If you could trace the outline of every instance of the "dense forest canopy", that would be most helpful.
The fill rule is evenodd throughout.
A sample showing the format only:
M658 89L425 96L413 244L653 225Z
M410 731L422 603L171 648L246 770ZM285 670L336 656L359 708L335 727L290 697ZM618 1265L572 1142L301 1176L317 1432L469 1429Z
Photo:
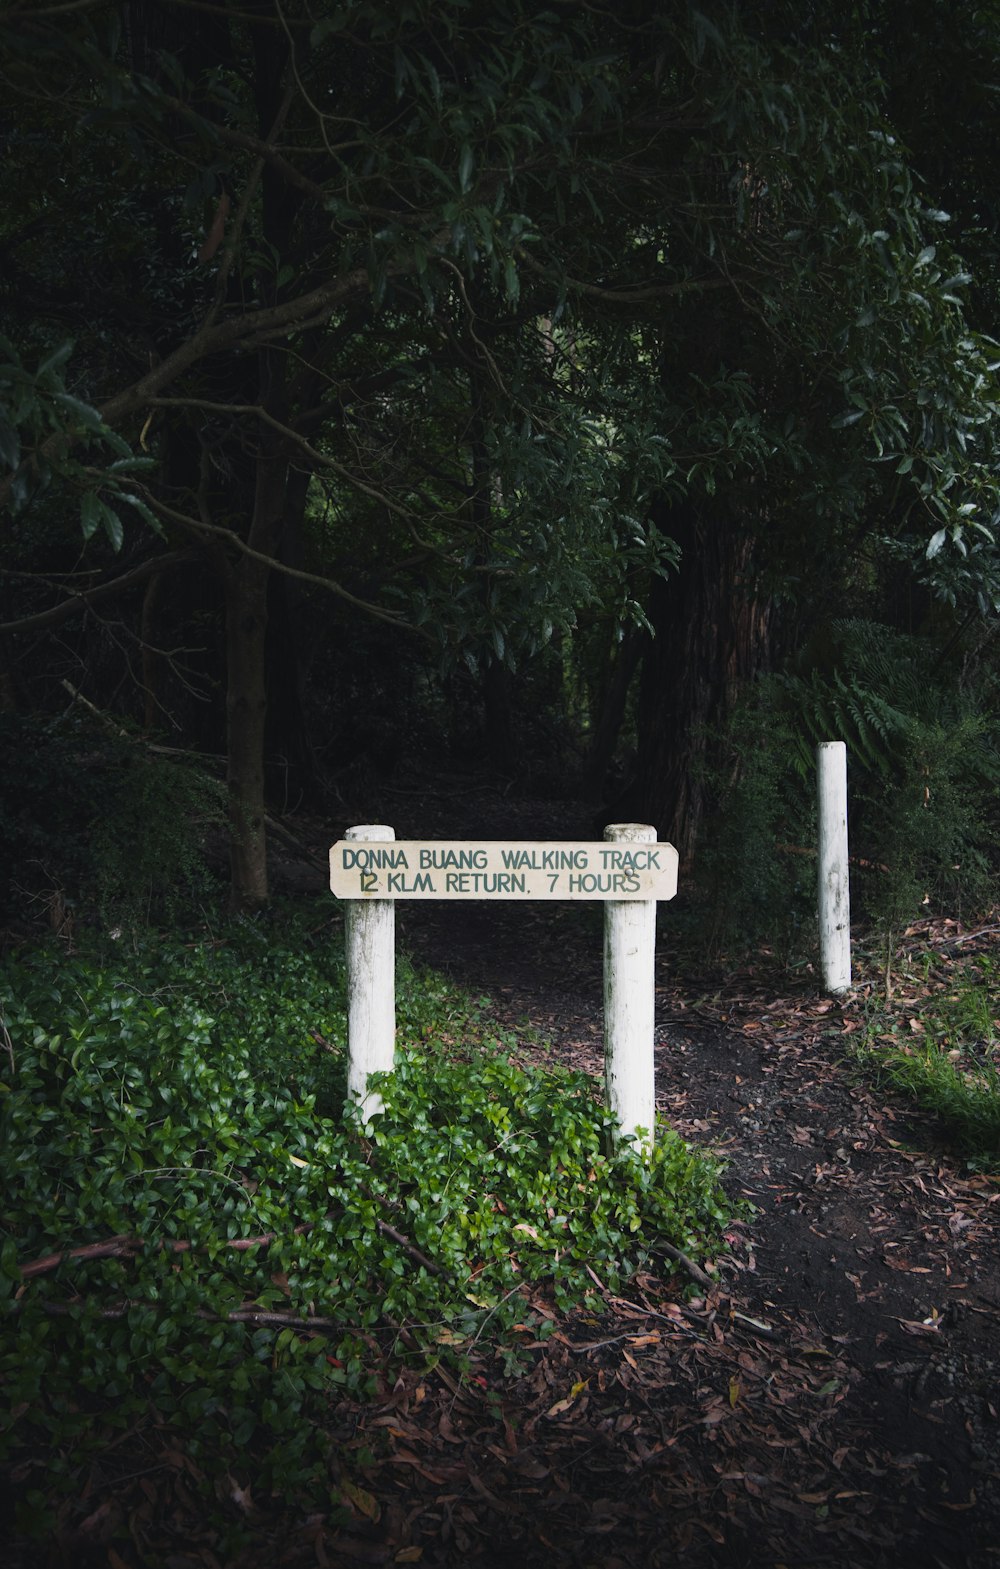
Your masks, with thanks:
M728 834L772 846L802 823L802 777L813 740L845 738L853 750L860 826L881 863L897 857L903 902L940 870L984 878L997 802L995 625L1000 602L993 98L1000 28L993 6L971 6L959 31L947 4L860 3L831 21L822 7L506 1L479 15L456 0L197 0L2 3L7 185L0 225L0 497L0 680L9 748L45 734L48 759L7 787L2 810L16 863L6 881L29 891L43 829L31 802L80 765L66 710L156 757L185 819L200 787L183 759L224 757L234 906L267 902L267 803L327 808L349 765L383 773L422 741L444 749L476 730L484 758L510 772L545 766L614 814L652 822L690 858L721 805ZM148 769L122 773L114 810L138 820ZM107 816L106 780L65 810ZM960 95L980 132L953 114Z

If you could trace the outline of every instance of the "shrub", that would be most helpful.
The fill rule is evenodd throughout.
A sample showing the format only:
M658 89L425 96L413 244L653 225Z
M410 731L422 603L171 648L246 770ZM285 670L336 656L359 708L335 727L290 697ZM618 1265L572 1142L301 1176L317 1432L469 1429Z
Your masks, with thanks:
M798 760L798 738L780 686L770 680L761 680L737 706L718 744L710 786L716 805L702 835L697 870L706 887L711 939L716 946L749 947L766 940L791 951L801 942L803 929L812 930L816 898L816 867L810 851L816 840L814 792L806 788Z
M68 935L81 914L127 928L194 913L200 901L215 892L215 881L203 852L207 833L222 828L226 813L222 786L196 764L149 752L140 742L73 716L43 722L4 714L0 718L0 745L17 766L4 768L0 790L0 832L5 848L6 869L0 880L0 901L6 921L40 920Z
M815 746L822 741L845 741L848 752L853 915L890 926L910 921L927 901L950 909L986 907L995 885L1000 807L1000 740L994 679L988 671L960 672L928 642L868 621L833 622L823 658L806 671L763 677L737 707L722 738L713 782L718 811L704 838L716 923L725 938L788 940L815 906Z
M590 1268L613 1289L664 1240L689 1253L717 1246L728 1211L715 1166L666 1132L651 1163L604 1155L608 1118L583 1075L518 1068L488 1035L485 1014L439 980L400 966L400 1067L382 1086L387 1111L366 1129L342 1112L345 988L336 932L326 903L283 924L243 920L217 933L148 937L69 955L57 945L5 961L0 982L0 1154L10 1175L0 1235L2 1453L10 1460L45 1450L52 1489L71 1486L74 1467L121 1430L158 1423L208 1481L232 1467L294 1500L329 1484L323 1433L338 1393L362 1398L401 1359L462 1361L471 1346L504 1342L519 1322L543 1335L554 1311L595 1294ZM22 1273L22 1266L54 1254L59 1266Z

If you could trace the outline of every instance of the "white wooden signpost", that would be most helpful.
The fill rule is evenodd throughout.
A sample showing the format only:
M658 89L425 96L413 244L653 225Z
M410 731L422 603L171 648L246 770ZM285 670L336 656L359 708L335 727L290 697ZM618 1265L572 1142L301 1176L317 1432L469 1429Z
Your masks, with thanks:
M640 1128L651 1143L655 1117L654 1056L654 975L656 902L673 898L677 887L677 853L671 845L657 841L655 829L647 825L609 825L601 842L523 841L397 841L392 828L382 825L353 826L330 850L331 890L347 902L348 1092L367 1118L383 1109L380 1097L368 1088L369 1074L393 1068L395 1040L394 967L394 902L398 899L600 900L605 903L604 969L605 1071L608 1105L623 1133L635 1137Z
M844 995L850 988L852 978L848 833L847 753L844 742L825 742L817 747L818 831L818 908L821 969L826 990L835 996Z

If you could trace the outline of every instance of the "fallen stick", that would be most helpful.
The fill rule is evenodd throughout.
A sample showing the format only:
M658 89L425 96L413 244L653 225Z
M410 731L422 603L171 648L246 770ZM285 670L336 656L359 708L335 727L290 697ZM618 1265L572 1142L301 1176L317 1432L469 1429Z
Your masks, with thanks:
M662 1239L658 1239L654 1251L658 1249L666 1254L669 1258L683 1266L697 1283L710 1290L719 1283L711 1277L685 1253Z
M22 1280L26 1281L55 1270L66 1260L84 1260L117 1257L133 1257L147 1246L147 1239L121 1234L102 1241L83 1245L44 1256L19 1266ZM376 1219L375 1224L378 1231L396 1244L415 1262L436 1277L451 1279L448 1273L419 1249L401 1231L384 1221ZM254 1237L227 1239L222 1244L230 1250L244 1251L267 1246L278 1238L278 1233L273 1232ZM199 1250L195 1243L185 1239L163 1239L151 1245L162 1251L175 1254ZM294 1228L292 1235L304 1235L313 1229L313 1223L305 1223Z
M780 1334L776 1328L762 1321L730 1308L729 1313L730 1319L750 1327L755 1334L768 1339L780 1339Z
M52 1271L67 1259L80 1260L113 1257L132 1257L147 1246L145 1239L122 1234L103 1241L84 1245L42 1257L20 1266L21 1279L27 1280ZM254 1248L267 1246L277 1238L278 1233L269 1233L257 1237L227 1239L224 1246L237 1251L247 1251ZM161 1251L173 1253L195 1252L195 1244L185 1239L161 1239L157 1245ZM304 1234L313 1228L308 1224L294 1228L293 1235Z
M197 1319L210 1322L247 1322L260 1325L306 1330L333 1330L339 1332L361 1332L358 1326L344 1324L338 1320L322 1317L302 1317L249 1306L218 1313L203 1308L195 1309L193 1316ZM96 1309L97 1316L103 1319L120 1320L133 1308L145 1308L151 1304L141 1301L102 1306ZM85 1304L85 1299L79 1298L68 1302L45 1301L42 1305L44 1312L51 1316L70 1316ZM15 1311L22 1307L24 1301L16 1300L13 1305Z
M380 1233L384 1235L401 1247L414 1261L423 1267L431 1274L437 1277L448 1279L452 1278L444 1269L428 1257L419 1249L402 1233L388 1223L377 1219L376 1226Z

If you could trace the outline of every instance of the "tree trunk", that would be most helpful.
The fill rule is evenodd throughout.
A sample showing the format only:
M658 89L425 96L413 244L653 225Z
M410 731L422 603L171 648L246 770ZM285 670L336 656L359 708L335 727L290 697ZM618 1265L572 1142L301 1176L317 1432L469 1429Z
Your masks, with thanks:
M243 554L226 571L227 726L227 781L230 830L231 908L244 912L259 909L268 902L265 784L264 760L267 707L267 670L266 647L268 588L271 565ZM254 550L271 557L277 548L285 499L287 464L276 438L263 431L257 460L253 518L248 541Z
M268 901L263 757L266 714L265 648L268 566L246 557L231 567L226 584L227 714L227 785L230 829L231 907L238 912L262 908Z
M304 594L302 585L279 571L272 573L268 592L266 773L271 800L282 799L289 808L304 800L314 803L318 797L319 766L307 722L304 692L306 683L305 630L303 623ZM281 530L281 559L287 566L303 567L302 529L310 476L307 471L291 468L288 473Z
M741 688L767 665L770 605L757 591L753 571L753 538L724 508L709 516L686 505L665 511L658 524L682 546L680 567L666 579L655 579L648 612L655 636L646 643L639 694L637 767L634 781L619 804L632 820L649 822L677 848L682 864L690 864L706 802L705 766L711 756L711 735L723 725Z
M164 574L158 570L151 575L144 592L141 612L140 635L143 700L143 726L146 733L152 733L161 722L165 709L162 678L166 661L159 645L158 618Z
M492 660L482 669L482 686L486 749L490 765L502 776L512 776L517 770L516 744L511 703L511 681L509 669L497 661Z
M626 629L614 657L608 679L601 694L600 705L588 748L584 776L585 798L595 802L603 800L608 784L608 775L624 722L629 692L647 640L646 633L631 623Z
M13 671L8 655L7 639L0 639L0 712L14 714L17 710L16 689Z

